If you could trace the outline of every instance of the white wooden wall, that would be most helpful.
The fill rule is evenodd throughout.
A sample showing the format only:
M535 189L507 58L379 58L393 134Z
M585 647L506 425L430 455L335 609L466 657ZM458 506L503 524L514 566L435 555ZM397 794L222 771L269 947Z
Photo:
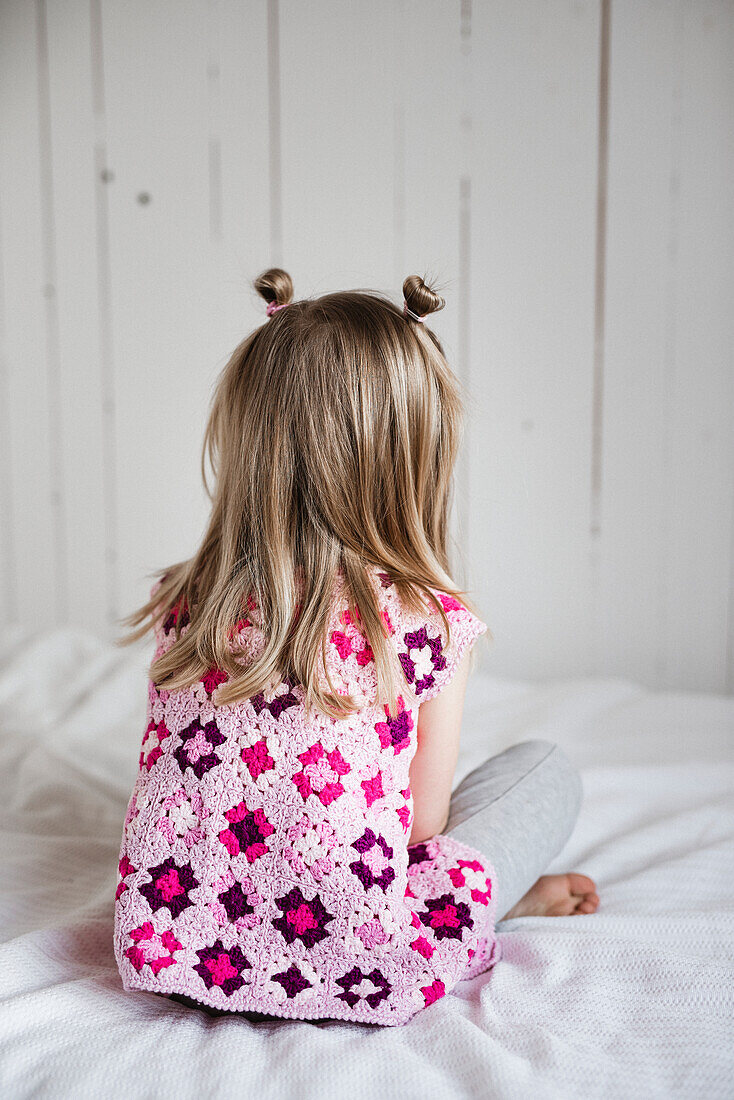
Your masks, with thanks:
M264 314L248 283L274 262L291 270L299 297L358 285L380 288L400 300L404 275L427 271L444 283L448 306L435 323L464 384L468 415L456 504L459 580L471 587L495 638L486 667L498 674L535 678L597 674L631 676L650 686L734 692L734 4L727 0L38 0L2 0L0 7L0 461L1 621L41 628L70 622L112 637L118 620L146 597L151 571L194 553L209 508L199 477L200 448L213 382L235 344Z

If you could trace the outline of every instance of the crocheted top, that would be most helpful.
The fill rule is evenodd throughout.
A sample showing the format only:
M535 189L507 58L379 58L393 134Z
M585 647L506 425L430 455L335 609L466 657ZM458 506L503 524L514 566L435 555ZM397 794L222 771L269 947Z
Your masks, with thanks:
M413 814L408 768L415 753L418 707L450 682L462 654L487 627L456 599L437 592L452 627L448 641L438 612L425 600L426 614L408 613L387 573L371 572L384 618L407 682L396 715L377 703L374 658L337 580L329 623L327 661L333 684L359 701L360 712L338 721L319 712L307 719L302 685L286 679L273 691L221 706L211 696L227 674L213 668L193 687L168 691L149 683L147 720L137 776L124 822L115 908L114 950L124 989L182 994L215 1008L305 1019L339 1019L399 1026L450 991L456 983L490 968L498 958L491 865L486 855L445 834L408 846ZM241 653L254 653L263 642L254 607L232 633ZM175 610L156 628L156 657L174 643ZM190 619L183 607L179 624L185 632Z

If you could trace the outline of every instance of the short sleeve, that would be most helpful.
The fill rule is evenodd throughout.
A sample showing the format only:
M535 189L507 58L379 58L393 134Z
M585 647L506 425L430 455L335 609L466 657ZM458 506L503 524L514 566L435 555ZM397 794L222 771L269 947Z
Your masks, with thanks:
M398 657L407 681L412 687L418 704L435 697L450 683L462 658L479 636L487 631L487 625L454 597L435 591L446 613L450 628L450 638L447 634L439 613L427 600L426 616L407 615L401 614L396 629L396 641L398 648Z

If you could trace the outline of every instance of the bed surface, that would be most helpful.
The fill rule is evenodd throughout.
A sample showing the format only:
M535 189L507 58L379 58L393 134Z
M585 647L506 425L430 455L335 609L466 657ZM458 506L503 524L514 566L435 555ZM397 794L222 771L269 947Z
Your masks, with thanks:
M549 871L580 870L596 879L602 903L597 915L518 919L501 925L503 958L494 970L464 983L402 1027L214 1018L150 994L123 992L113 954L112 933L119 844L145 722L146 672L152 648L117 649L83 631L63 629L41 635L7 631L0 646L0 1086L3 1097L136 1097L379 1098L503 1097L729 1098L734 1091L734 698L650 690L619 678L564 680L533 684L476 674L469 683L457 782L483 758L518 741L539 736L560 743L581 770L586 798L574 834Z

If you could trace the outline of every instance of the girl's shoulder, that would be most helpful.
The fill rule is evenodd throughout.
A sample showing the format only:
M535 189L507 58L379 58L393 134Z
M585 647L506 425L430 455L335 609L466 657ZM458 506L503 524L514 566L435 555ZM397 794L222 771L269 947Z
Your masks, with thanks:
M487 625L458 598L437 588L429 588L434 598L421 594L418 609L411 607L403 599L388 572L372 567L382 615L407 682L411 687L419 704L438 694L452 679L457 666L465 653L479 636L487 632ZM445 623L439 606L445 614Z
M433 597L420 592L418 609L409 606L403 598L389 573L376 567L369 567L375 581L375 589L383 611L388 614L393 625L413 631L423 628L430 632L439 630L444 641L448 642L442 610L448 622L450 634L462 634L468 629L477 634L487 631L487 625L459 599L437 587L430 587L429 591Z

